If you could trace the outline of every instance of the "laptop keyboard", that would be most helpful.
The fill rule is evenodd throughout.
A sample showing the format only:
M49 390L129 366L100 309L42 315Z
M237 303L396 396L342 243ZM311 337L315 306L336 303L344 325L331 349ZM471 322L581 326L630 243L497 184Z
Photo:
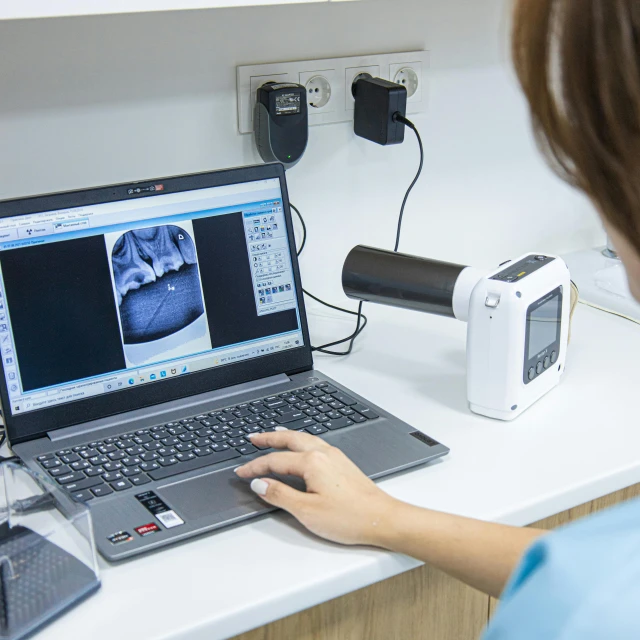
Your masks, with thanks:
M153 480L161 480L186 472L235 459L242 465L241 457L260 452L246 437L251 434L275 430L276 426L285 426L289 429L320 435L378 418L377 414L370 408L328 383L322 382L315 385L272 396L152 427L46 454L37 457L38 463L56 482L76 499L84 502L147 484Z

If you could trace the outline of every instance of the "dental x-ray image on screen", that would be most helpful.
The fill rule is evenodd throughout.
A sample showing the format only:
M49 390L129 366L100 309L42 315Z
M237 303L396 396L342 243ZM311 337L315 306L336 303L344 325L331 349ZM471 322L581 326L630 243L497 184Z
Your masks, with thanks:
M125 355L132 365L146 364L212 349L204 305L195 244L192 238L193 230L190 221L181 226L169 225L132 230L115 237L105 237L108 246L112 240L111 259L116 298L118 305Z

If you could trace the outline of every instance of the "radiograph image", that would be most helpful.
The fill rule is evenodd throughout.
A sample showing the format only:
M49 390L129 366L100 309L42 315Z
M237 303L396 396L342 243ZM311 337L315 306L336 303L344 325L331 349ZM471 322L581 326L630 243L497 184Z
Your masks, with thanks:
M190 235L179 226L167 225L125 232L116 242L112 251L112 265L125 345L143 344L166 338L188 327L204 314L204 310L195 245Z

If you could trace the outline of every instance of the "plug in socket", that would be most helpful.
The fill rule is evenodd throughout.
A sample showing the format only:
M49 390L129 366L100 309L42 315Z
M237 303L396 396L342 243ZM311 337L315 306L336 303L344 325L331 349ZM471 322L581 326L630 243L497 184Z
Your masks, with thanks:
M352 111L354 110L355 104L352 89L353 84L356 77L362 74L368 74L374 77L380 77L380 65L370 65L372 66L352 67L345 69L345 109Z
M401 144L404 140L404 125L396 120L396 114L406 116L407 92L405 87L380 78L374 78L367 74L359 74L353 86L353 91L355 99L354 126L354 133L359 136L381 145Z
M258 88L267 83L268 82L285 82L289 81L289 74L285 73L286 74L276 74L260 76L252 76L250 79L250 94L252 98L252 106L255 104ZM253 121L253 108L252 110L252 123Z
M329 101L323 106L316 106L322 101L313 99L313 106L309 106L309 122L311 126L353 121L354 113L354 104L351 92L351 87L354 77L363 72L367 72L374 76L393 81L398 71L406 68L413 69L418 77L418 86L415 94L408 99L408 113L419 113L425 111L427 107L429 91L428 74L429 64L429 51L410 51L314 60L264 63L241 66L237 67L237 87L238 129L241 134L253 132L253 114L258 86L269 80L295 82L304 86L315 76L324 76L331 86L331 95ZM322 87L318 85L319 93L323 93Z

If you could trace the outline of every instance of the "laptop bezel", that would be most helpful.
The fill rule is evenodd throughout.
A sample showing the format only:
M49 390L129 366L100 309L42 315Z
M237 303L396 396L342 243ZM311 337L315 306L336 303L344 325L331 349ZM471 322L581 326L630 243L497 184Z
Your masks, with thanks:
M283 373L289 375L312 369L313 361L301 282L284 168L281 164L266 164L178 176L159 178L88 189L0 201L0 218L127 200L154 197L157 193L128 194L128 189L149 185L164 184L163 194L237 184L275 178L279 178L290 248L301 328L304 343L301 347L253 359L187 374L182 376L55 406L22 414L12 415L3 363L0 363L0 393L7 436L11 444L15 444L43 437L51 431L172 401Z

